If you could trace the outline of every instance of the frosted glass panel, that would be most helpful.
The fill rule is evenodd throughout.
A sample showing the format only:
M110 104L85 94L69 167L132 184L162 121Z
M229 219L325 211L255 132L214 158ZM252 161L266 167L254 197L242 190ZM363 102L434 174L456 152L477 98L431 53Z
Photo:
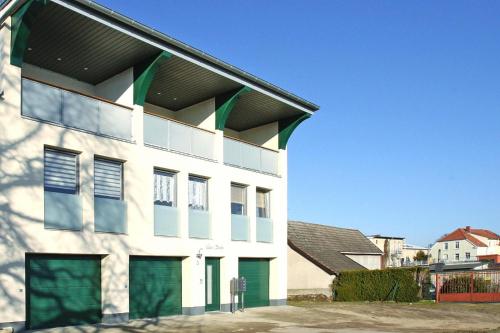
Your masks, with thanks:
M50 86L29 80L23 79L22 84L22 113L23 115L47 121L56 122L61 122L61 91Z
M248 241L249 239L249 218L248 216L240 215L231 215L231 230L232 240L239 241Z
M278 152L256 146L228 138L224 138L224 163L231 165L254 170L266 173L274 174L278 174Z
M167 206L161 205L154 205L154 227L155 235L160 236L170 236L175 237L179 236L179 217L178 208L174 207Z
M258 242L269 242L269 243L273 241L273 224L271 219L265 218L257 218L256 223L256 237Z
M98 101L90 98L69 92L63 90L63 124L69 126L91 131L97 133L98 131L99 107Z
M124 201L120 200L98 197L94 197L94 225L95 231L100 232L122 233L126 233L127 230L126 225L126 205Z
M46 191L44 193L44 227L50 229L81 230L82 228L82 209L80 196L76 194L71 194L58 192Z
M152 115L144 114L144 143L175 151L209 159L214 159L214 151L215 135L209 132Z
M189 238L199 238L206 239L210 238L210 213L207 211L189 209Z
M100 102L99 132L102 134L108 135L124 139L131 140L132 138L132 114L130 110L108 103Z
M170 122L170 149L175 150L180 152L191 153L191 132L189 127L174 122Z
M148 114L144 114L144 143L157 146L168 149L169 126L167 121L159 117L153 116Z

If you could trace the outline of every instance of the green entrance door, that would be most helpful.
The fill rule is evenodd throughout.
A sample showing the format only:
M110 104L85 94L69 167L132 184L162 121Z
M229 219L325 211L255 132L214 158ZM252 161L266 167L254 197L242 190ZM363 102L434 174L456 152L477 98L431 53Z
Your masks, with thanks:
M181 302L182 288L181 259L177 258L131 256L129 262L129 319L151 318L163 316L182 314L182 300Z
M220 258L205 258L205 297L206 301L205 310L208 311L220 311Z
M244 259L240 258L239 261L239 277L245 277L247 282L247 290L244 296L245 307L252 307L269 306L269 259L249 258ZM241 296L240 298L239 297L241 303Z
M100 323L102 318L101 301L101 266L100 257L96 256L43 255L29 255L26 257L27 301L26 312L27 328L34 329L74 325Z

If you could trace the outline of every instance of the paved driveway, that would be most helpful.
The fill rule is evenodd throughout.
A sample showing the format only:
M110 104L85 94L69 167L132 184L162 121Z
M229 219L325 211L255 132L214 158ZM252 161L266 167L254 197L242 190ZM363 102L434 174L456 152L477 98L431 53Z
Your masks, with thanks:
M167 317L156 320L144 320L132 321L128 325L110 326L85 326L45 330L52 333L85 333L101 332L106 333L129 332L160 332L217 333L225 332L238 333L268 332L287 333L341 332L345 333L356 332L500 332L500 304L399 304L361 303L324 303L320 304L298 303L293 306L274 307L251 309L234 314L226 313L211 313L199 316L183 316Z

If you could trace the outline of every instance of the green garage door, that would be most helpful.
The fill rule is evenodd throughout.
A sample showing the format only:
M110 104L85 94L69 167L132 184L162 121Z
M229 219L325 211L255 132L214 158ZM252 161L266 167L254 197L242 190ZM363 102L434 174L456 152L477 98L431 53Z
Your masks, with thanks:
M136 256L130 257L129 283L130 287L129 292L129 303L130 311L129 315L131 319L152 318L162 316L181 314L182 310L181 294L182 290L181 258L150 257Z
M96 256L43 255L29 255L26 259L27 293L27 328L34 329L73 325L99 323L102 317L101 304L101 266L100 257Z
M250 307L269 306L269 259L257 259L253 258L251 259L239 259L239 277L245 277L247 282L247 291L244 296L245 303L245 307Z

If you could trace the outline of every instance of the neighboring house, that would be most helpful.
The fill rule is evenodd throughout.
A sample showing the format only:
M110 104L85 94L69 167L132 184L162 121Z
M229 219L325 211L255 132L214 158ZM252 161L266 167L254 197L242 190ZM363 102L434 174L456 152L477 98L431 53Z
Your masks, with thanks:
M377 234L378 235L367 236L367 238L381 250L384 254L382 261L382 268L391 267L400 267L402 263L403 255L403 246L405 242L405 238L401 237L385 236Z
M500 236L495 232L484 229L475 229L468 226L464 228L459 228L437 240L435 244L431 248L431 262L436 263L443 263L448 264L453 263L476 262L480 261L480 256L500 255Z
M358 230L334 227L323 225L293 221L288 221L288 295L313 294L324 294L331 297L331 284L336 275L343 271L369 269L380 269L382 252L375 246Z
M403 266L421 265L429 263L428 262L428 260L424 261L418 261L414 259L419 252L421 251L426 255L428 256L430 252L430 248L428 247L423 247L415 245L404 243L403 246L403 250L402 255L401 262Z
M89 323L112 322L179 314L201 314L207 311L230 311L230 280L243 276L247 278L246 307L285 304L287 295L287 142L294 129L319 108L315 105L189 46L87 0L9 0L0 9L0 67L2 74L0 108L0 325L31 329Z

